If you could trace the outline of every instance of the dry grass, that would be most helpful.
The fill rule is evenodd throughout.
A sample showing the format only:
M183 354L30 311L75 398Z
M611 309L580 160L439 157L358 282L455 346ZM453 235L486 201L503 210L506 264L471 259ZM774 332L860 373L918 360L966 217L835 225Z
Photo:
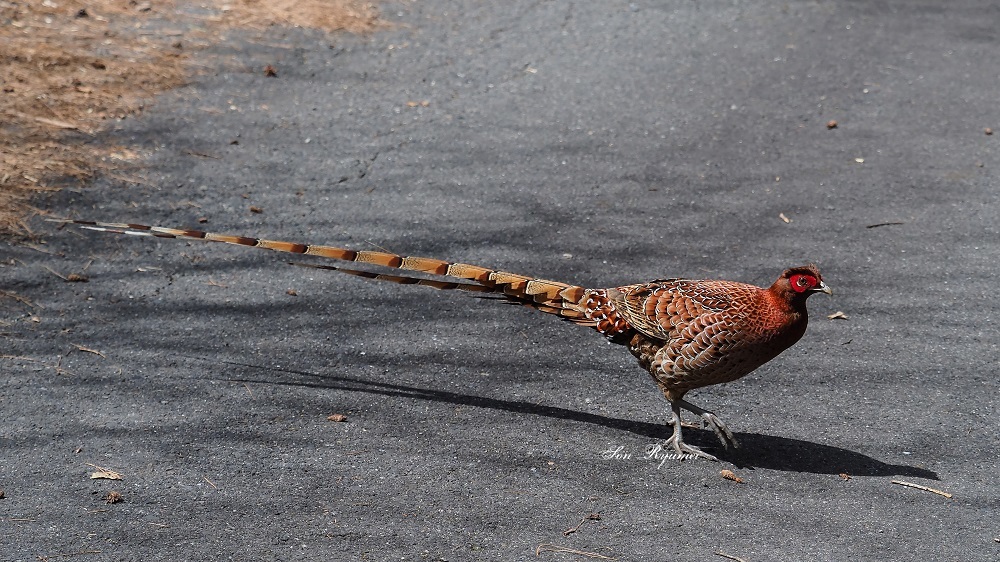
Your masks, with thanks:
M102 143L100 133L112 123L141 111L157 93L184 84L186 69L185 60L192 44L179 41L178 33L165 32L171 23L185 28L185 39L195 35L206 44L219 37L218 29L229 27L297 26L365 33L377 28L377 11L370 5L353 0L235 0L198 3L214 9L214 16L195 18L181 8L184 0L145 2L130 0L33 0L16 2L0 0L0 234L28 233L27 219L36 211L29 204L34 194L55 189L69 181L84 182L100 172L110 173L131 166L137 152Z
M344 30L355 33L367 33L373 31L377 26L378 11L373 5L349 0L233 0L226 3L223 13L227 15L228 22L234 25L252 27L276 25L323 29L329 31Z

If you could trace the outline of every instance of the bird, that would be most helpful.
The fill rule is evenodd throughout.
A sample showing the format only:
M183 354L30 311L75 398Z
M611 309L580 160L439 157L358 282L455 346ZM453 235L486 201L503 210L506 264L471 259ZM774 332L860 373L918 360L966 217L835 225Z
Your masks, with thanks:
M491 295L594 329L614 344L624 345L651 377L669 404L671 436L661 445L661 450L672 450L678 458L699 458L717 462L719 458L683 440L681 410L690 411L714 432L725 448L739 446L734 435L716 414L684 400L690 390L737 380L778 356L804 336L808 322L806 301L813 293L833 294L817 267L812 264L785 269L769 288L734 281L670 278L608 288L590 288L472 265L431 258L402 255L385 251L355 250L331 246L298 243L159 226L66 219L49 219L96 231L173 239L217 242L332 259L344 263L402 270L398 275L339 265L289 262L297 265L395 283L423 285L442 290L457 290ZM413 276L401 272L416 272L449 280Z

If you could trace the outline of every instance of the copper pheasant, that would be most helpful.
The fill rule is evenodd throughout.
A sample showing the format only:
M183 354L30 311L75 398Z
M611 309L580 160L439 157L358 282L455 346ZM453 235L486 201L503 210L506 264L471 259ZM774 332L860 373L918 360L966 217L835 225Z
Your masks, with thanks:
M688 455L718 460L682 439L681 409L691 411L713 430L725 446L737 445L732 433L716 415L683 399L688 390L735 380L763 365L802 338L807 326L806 298L817 292L831 293L815 265L786 269L768 289L734 281L667 279L611 288L593 289L460 263L374 251L364 251L135 224L106 223L74 220L68 222L93 230L136 235L220 242L417 272L463 280L454 282L372 272L329 265L306 265L379 280L502 295L506 299L593 328L613 342L627 346L643 368L647 370L670 404L672 435L664 445L682 456Z

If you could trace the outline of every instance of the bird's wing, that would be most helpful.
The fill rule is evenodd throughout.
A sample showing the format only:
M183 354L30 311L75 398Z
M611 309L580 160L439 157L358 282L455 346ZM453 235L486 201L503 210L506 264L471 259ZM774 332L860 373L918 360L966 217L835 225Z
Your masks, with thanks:
M619 312L631 327L647 336L668 342L679 339L690 340L699 334L706 333L703 337L714 338L727 320L731 322L735 316L739 316L739 298L755 288L741 283L713 281L695 281L679 279L668 279L619 288L620 295L616 304Z

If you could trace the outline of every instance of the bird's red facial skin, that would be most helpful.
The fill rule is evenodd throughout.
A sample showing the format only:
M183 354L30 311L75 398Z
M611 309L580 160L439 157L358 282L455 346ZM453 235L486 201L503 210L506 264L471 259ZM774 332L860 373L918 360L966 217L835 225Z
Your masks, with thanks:
M789 280L793 290L798 293L802 293L818 286L819 282L815 276L804 274L793 274Z

